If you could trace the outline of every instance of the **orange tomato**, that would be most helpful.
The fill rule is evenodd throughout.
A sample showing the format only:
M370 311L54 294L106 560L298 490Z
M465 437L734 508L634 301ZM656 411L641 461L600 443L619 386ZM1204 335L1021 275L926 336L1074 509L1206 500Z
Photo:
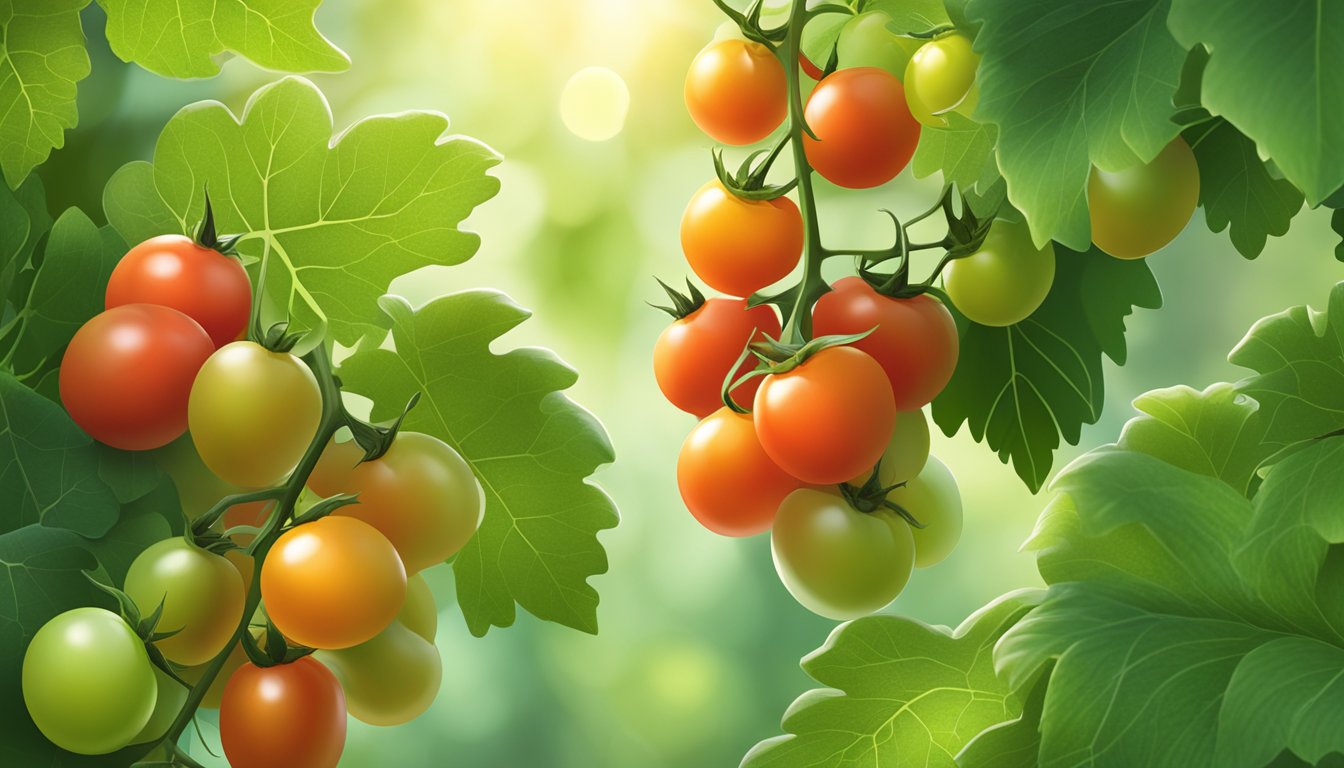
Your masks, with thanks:
M223 693L219 718L222 746L232 768L334 768L338 763L345 744L347 723L345 697L337 680L331 671L309 655L291 663L261 668L245 662L231 675Z
M693 60L685 82L684 96L688 111L696 125L714 140L731 145L751 144L764 139L779 126L787 115L787 80L782 64L765 45L740 39L726 39L707 46Z
M746 297L784 278L797 266L802 253L804 236L802 217L797 205L785 196L766 201L742 199L733 194L716 179L705 184L692 198L681 219L680 235L683 252L696 275L713 289L732 296Z
M702 419L723 406L721 392L726 376L750 341L760 341L766 334L777 339L782 328L774 309L766 305L748 308L745 299L709 299L702 307L667 327L659 337L654 348L654 371L657 382L665 397L676 407ZM760 378L753 378L733 389L734 398L743 405L750 403L760 383ZM733 373L734 379L755 368L755 359L747 359Z
M751 536L769 530L780 502L803 484L774 463L760 445L751 414L739 414L725 406L700 422L685 440L678 459L677 476L682 499L696 519L709 530L725 536Z

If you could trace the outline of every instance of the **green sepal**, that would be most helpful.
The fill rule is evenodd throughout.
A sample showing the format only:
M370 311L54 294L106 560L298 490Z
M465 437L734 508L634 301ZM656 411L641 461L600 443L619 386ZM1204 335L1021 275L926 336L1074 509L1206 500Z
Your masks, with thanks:
M704 294L688 278L686 282L688 294L683 295L659 279L655 277L655 279L664 290L670 299L672 306L662 306L649 303L649 306L667 313L677 320L683 319L701 308L706 300Z
M365 452L361 462L373 461L383 456L390 448L406 416L420 400L421 392L416 391L410 398L398 417L388 425L380 426L362 421L346 413L346 424L350 429L356 442Z

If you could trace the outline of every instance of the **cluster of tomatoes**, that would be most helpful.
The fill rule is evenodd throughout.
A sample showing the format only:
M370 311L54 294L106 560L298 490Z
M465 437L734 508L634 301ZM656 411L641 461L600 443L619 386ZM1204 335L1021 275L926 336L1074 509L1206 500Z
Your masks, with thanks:
M122 593L136 610L121 615L96 607L76 608L54 617L36 633L24 654L22 688L29 715L55 745L80 754L107 754L131 745L160 743L188 705L218 709L225 756L238 768L335 766L344 747L347 714L374 725L396 725L416 717L430 706L439 688L441 661L434 643L438 609L420 571L451 558L476 532L484 511L483 492L469 465L447 444L429 435L410 432L383 433L379 452L333 434L305 477L292 476L323 428L322 390L312 368L271 337L272 349L244 338L252 308L251 282L238 260L216 249L214 238L162 236L134 246L117 265L107 287L107 310L88 321L72 338L60 370L60 395L73 420L96 440L123 450L150 451L178 487L189 532L151 545L133 560ZM304 497L308 509L301 514L278 508L282 499ZM344 425L358 425L338 406ZM237 493L240 503L217 510Z

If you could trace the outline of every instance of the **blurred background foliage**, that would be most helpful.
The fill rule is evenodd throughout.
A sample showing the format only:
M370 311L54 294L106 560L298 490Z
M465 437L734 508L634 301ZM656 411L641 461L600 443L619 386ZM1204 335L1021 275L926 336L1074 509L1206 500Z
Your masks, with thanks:
M572 396L597 413L610 430L619 459L596 478L616 499L624 516L619 528L603 535L611 572L593 580L602 597L598 638L520 616L516 626L473 639L454 606L451 570L427 571L443 609L438 644L444 656L443 690L431 711L407 726L378 730L353 721L343 766L672 766L733 766L754 742L777 733L779 716L807 683L797 660L823 642L833 625L795 605L773 574L767 537L746 541L718 538L697 525L680 504L674 474L677 449L693 421L661 400L650 371L650 349L666 318L643 302L660 297L651 275L677 281L687 273L676 231L685 200L711 175L710 144L684 113L681 92L686 66L723 21L709 0L519 0L505 4L440 0L327 0L318 13L318 27L354 60L349 73L313 78L330 98L338 129L366 115L410 109L435 109L451 116L454 131L480 138L503 153L502 192L467 221L485 243L469 264L424 272L393 286L414 302L472 287L496 286L537 313L504 343L549 346L582 372ZM1208 233L1200 212L1179 240L1150 260L1165 293L1166 308L1130 318L1130 363L1122 369L1107 363L1107 405L1101 423L1084 430L1081 447L1065 447L1055 465L1116 437L1136 395L1153 388L1240 378L1224 357L1255 319L1299 303L1323 304L1330 286L1344 277L1323 212L1306 211L1253 262L1244 261L1222 235ZM172 113L189 102L214 98L239 111L248 93L276 76L235 60L213 81L171 82L119 62L107 50L96 5L85 14L94 74L80 86L80 125L40 171L55 211L75 204L100 219L102 185L122 162L148 157L158 130ZM935 450L958 476L967 507L965 537L953 557L917 577L889 611L952 625L996 594L1039 582L1031 557L1018 552L1046 498L1030 496L1010 469L963 434L935 438ZM910 216L936 198L939 179L914 180L908 172L884 188L857 194L823 186L821 208L826 242L862 248L884 245L891 226L879 207ZM604 120L621 132L601 143L580 139L561 117L561 92L572 74L593 66L609 68L627 84L629 104L622 126L617 103ZM571 100L581 110L600 108L607 90Z

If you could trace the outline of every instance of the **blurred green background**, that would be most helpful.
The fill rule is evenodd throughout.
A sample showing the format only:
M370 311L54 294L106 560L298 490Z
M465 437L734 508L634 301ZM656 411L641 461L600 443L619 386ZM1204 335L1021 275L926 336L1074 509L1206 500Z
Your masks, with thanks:
M621 527L602 535L611 570L592 581L602 595L596 638L521 616L516 626L471 638L453 603L452 573L444 567L427 572L442 607L439 643L444 659L443 689L432 710L408 726L378 730L353 721L343 766L731 766L757 741L779 732L779 716L808 683L797 660L823 642L834 625L796 606L774 575L766 537L745 541L719 538L703 530L681 506L673 477L678 447L694 421L662 401L650 372L650 350L666 319L643 302L659 298L652 274L674 282L686 274L676 233L685 200L711 175L710 143L687 118L680 98L686 66L723 21L709 0L523 0L505 4L438 0L327 0L318 13L318 27L354 60L347 74L313 77L330 98L338 129L369 114L416 109L440 110L452 118L454 131L479 138L503 153L502 192L467 221L485 242L478 256L464 266L432 270L393 287L417 303L442 293L487 285L504 290L537 314L504 343L550 346L582 373L572 397L595 412L609 428L619 459L595 477L622 509ZM1332 257L1327 215L1307 210L1256 261L1245 261L1202 223L1202 212L1174 244L1150 259L1167 299L1164 310L1138 313L1129 323L1130 363L1122 370L1108 364L1105 417L1057 456L1056 469L1083 450L1114 440L1139 392L1182 382L1197 386L1241 376L1224 358L1255 319L1299 303L1321 304L1344 267ZM41 171L55 209L77 204L96 217L103 183L123 161L148 157L159 128L176 109L192 101L216 98L238 111L251 90L277 76L233 60L215 80L178 83L157 78L110 56L93 6L87 13L94 74L80 87L80 126ZM1012 471L964 433L949 439L935 435L935 450L958 475L966 506L965 537L953 557L916 577L889 611L951 626L998 593L1039 583L1031 556L1018 552L1046 499L1029 495ZM861 194L822 188L823 228L828 243L868 248L885 244L891 226L878 207L909 216L936 197L940 180L915 181L908 172L887 187ZM561 119L561 92L570 75L592 65L614 70L629 88L629 111L620 134L599 143L577 138Z

